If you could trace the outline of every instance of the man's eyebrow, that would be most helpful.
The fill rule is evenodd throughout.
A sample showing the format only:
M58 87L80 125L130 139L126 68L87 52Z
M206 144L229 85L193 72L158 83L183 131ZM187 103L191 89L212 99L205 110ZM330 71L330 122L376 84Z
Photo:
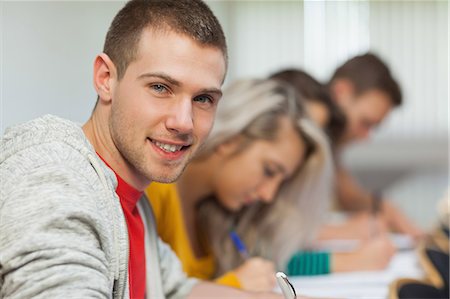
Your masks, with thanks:
M171 84L176 86L178 87L182 85L179 81L166 74L162 73L144 73L138 77L139 79L146 78L150 77L163 79ZM216 94L220 97L222 96L222 92L221 89L215 88L205 88L207 89L203 89L198 92L200 94Z
M162 79L168 82L173 85L177 86L181 86L181 83L175 79L168 75L163 73L144 73L137 78L139 79L151 77L154 77Z
M213 88L209 88L211 89L203 89L199 91L199 94L215 94L220 97L222 97L222 93L221 89Z

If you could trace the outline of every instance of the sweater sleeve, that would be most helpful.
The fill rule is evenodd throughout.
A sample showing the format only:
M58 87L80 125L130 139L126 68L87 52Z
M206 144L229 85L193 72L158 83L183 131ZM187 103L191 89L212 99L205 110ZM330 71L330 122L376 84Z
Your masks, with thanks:
M182 269L180 261L170 248L169 246L159 239L158 242L159 261L161 266L161 279L163 286L163 291L166 298L171 299L179 299L184 298L190 293L192 288L199 281L194 278L188 278Z
M298 276L317 275L330 273L330 252L298 251L297 253L293 255L288 263L287 267L287 271L289 275Z
M101 225L102 221L96 202L98 202L98 193L93 190L87 182L83 183L79 173L63 165L45 165L45 167L33 169L30 173L3 177L2 188L2 203L0 207L0 298L111 298L113 283L110 273L103 241L107 238L108 225Z
M230 271L219 277L214 280L214 282L215 282L222 285L238 288L240 288L242 287L240 282L238 278L234 272Z

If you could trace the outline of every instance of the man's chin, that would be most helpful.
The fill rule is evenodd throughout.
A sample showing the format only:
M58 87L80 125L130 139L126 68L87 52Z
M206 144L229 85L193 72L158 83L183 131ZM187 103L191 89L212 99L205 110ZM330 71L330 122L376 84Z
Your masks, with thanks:
M182 174L179 174L175 175L167 175L153 176L152 180L153 182L166 183L172 183L176 181L180 176Z
M183 172L185 168L185 166L179 169L170 169L170 171L165 171L158 173L152 173L151 176L151 181L155 182L166 183L172 183L176 181L181 175Z
M182 174L189 163L190 159L186 159L186 160L175 163L160 163L156 162L153 163L154 167L151 167L145 170L148 178L153 182L168 183L172 183L176 181Z

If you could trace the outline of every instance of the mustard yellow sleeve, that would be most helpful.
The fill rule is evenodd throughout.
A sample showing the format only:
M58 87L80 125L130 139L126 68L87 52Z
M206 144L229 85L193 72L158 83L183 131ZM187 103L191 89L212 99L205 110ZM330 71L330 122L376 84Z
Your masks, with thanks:
M155 219L158 234L164 242L171 244L176 233L177 229L176 224L178 224L180 216L180 212L177 205L177 199L175 191L175 185L154 182L150 184L145 191L147 197L152 207ZM175 222L171 220L175 218Z
M242 287L238 278L233 271L229 271L231 272L228 272L214 280L215 282L219 284L237 288L242 288Z
M184 272L189 276L207 280L211 279L215 269L214 257L210 253L202 257L196 257L191 246L185 225L183 211L182 212L181 200L178 194L175 184L165 184L153 182L146 190L146 194L153 208L156 220L158 234L164 242L169 245L181 261Z

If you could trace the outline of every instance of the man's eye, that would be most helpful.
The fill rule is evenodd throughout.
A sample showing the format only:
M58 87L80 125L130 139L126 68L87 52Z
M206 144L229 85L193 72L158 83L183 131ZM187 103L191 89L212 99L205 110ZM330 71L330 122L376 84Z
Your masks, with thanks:
M164 85L160 84L153 84L152 86L151 84L151 88L158 93L162 93L167 92L167 89Z
M214 103L214 99L212 97L205 95L201 95L196 97L195 96L194 101L202 103Z

